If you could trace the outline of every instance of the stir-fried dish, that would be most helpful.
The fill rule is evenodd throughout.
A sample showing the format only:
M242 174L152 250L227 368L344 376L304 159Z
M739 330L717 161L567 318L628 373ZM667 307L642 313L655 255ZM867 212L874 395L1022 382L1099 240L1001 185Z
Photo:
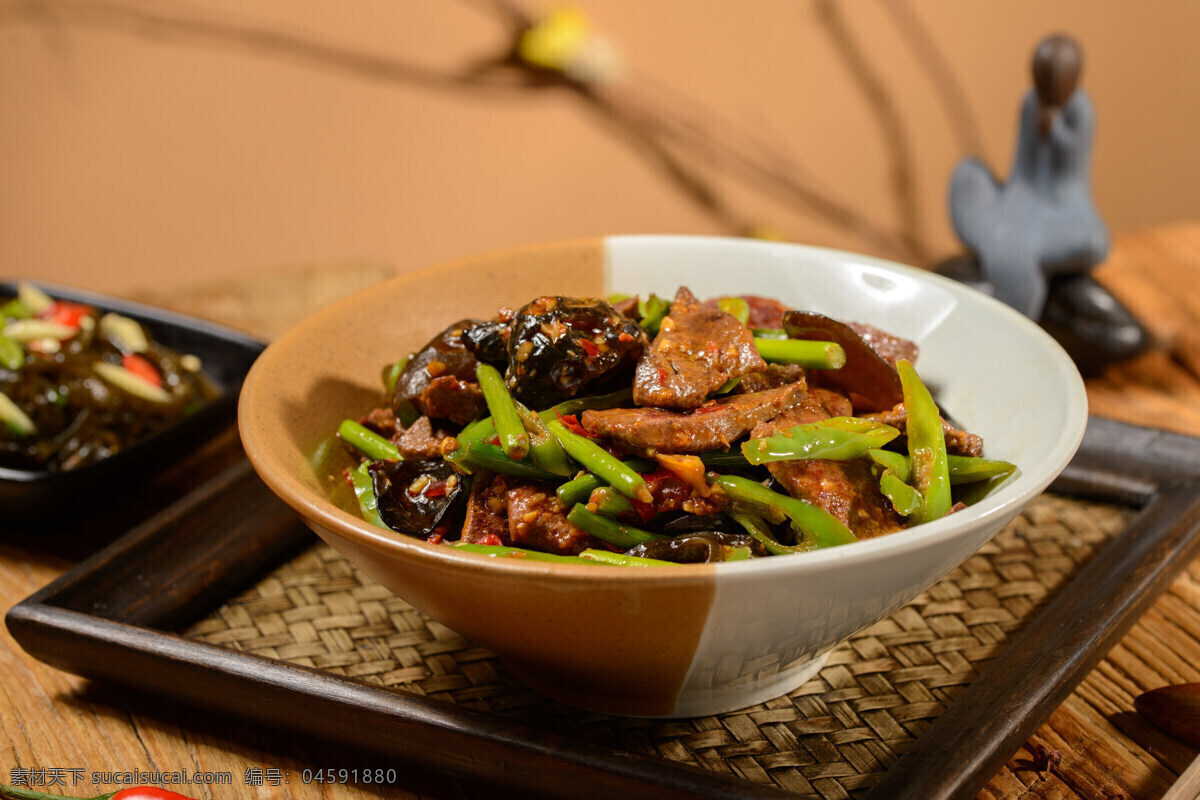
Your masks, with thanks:
M1005 479L1016 467L983 456L983 441L946 420L915 369L917 345L865 324L840 321L760 297L734 296L702 301L681 286L670 303L657 296L601 300L540 296L518 310L501 309L493 319L455 321L420 350L383 370L387 402L358 420L345 419L337 432L359 463L345 473L369 522L430 541L502 557L641 565L739 560L801 552L889 534L950 514L964 505L964 486Z
M127 448L200 408L218 395L218 388L203 372L197 356L180 353L157 342L137 320L85 304L53 298L31 284L21 284L16 297L0 298L0 466L19 470L63 472L96 462Z

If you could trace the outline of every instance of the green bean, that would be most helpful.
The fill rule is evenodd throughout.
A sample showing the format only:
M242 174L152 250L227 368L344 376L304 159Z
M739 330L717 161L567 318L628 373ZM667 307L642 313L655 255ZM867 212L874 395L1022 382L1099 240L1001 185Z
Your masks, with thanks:
M575 477L559 486L557 492L557 496L562 507L567 508L590 497L591 493L598 488L608 485L603 479L592 473L584 471ZM637 458L633 458L623 462L626 467L638 473L645 471L652 466L653 462Z
M350 471L352 485L362 517L368 522L383 528L390 529L383 521L377 510L377 501L372 478L368 470L370 462L365 461Z
M811 340L789 339L755 338L754 343L760 355L765 361L777 363L796 364L810 368L827 369L839 369L845 365L846 355L842 346L834 342Z
M748 325L750 313L749 303L743 297L729 296L720 298L717 303L720 310L735 317L743 325Z
M615 517L635 510L630 499L621 494L611 487L607 486L601 486L593 491L589 496L586 508L597 513L609 517Z
M913 484L922 497L922 509L915 521L926 522L943 517L948 513L952 505L944 431L939 410L931 395L908 360L900 359L897 364L907 416L907 437Z
M345 419L339 426L337 433L343 440L350 444L372 460L402 460L402 456L396 446L386 438L366 428L355 420Z
M495 367L485 363L479 363L476 367L476 376L500 439L500 446L508 457L517 460L525 459L529 448L529 438L526 433L513 399L500 373Z
M652 336L657 335L663 318L667 315L670 307L670 302L651 293L645 300L638 300L638 311L640 318L639 325Z
M728 516L744 528L751 536L764 545L768 552L774 555L792 554L812 550L812 545L806 542L798 545L785 545L779 542L772 534L766 522L759 516L736 506L726 512Z
M790 338L785 330L774 328L770 329L752 328L751 331L754 338L759 339L782 340Z
M809 459L847 460L859 457L869 449L881 447L899 435L899 430L886 424L849 417L840 417L795 426L785 433L746 441L741 446L742 452L748 462L755 465L786 460Z
M811 539L815 547L829 547L857 541L857 537L838 519L819 507L793 497L772 491L756 481L739 476L708 473L709 483L720 487L731 500L749 505L757 509L767 510L769 516L778 519L781 515L789 519L796 529Z
M891 503L896 512L905 517L920 517L923 507L923 502L920 493L890 469L884 469L879 481L880 491Z
M631 526L623 524L604 516L591 512L583 504L575 504L567 514L567 520L576 527L617 548L627 550L639 544L666 537Z
M551 434L538 414L532 412L520 402L514 400L514 404L529 437L530 445L528 457L536 465L556 475L567 477L572 474L572 469L566 452L559 441Z
M573 433L560 421L556 419L545 423L555 437L560 441L569 455L584 468L596 475L625 495L649 503L653 500L642 476L602 448L595 442L587 437Z
M588 548L580 553L580 557L585 560L617 566L640 567L665 566L680 566L675 562L635 556L592 548Z
M25 358L25 353L20 344L2 333L0 333L0 365L10 370L17 370L24 364Z
M460 445L461 454L457 453L458 461L452 463L464 465L469 468L478 468L515 476L551 482L561 481L562 477L546 470L529 461L519 461L508 457L499 446L480 441L472 441L464 445Z

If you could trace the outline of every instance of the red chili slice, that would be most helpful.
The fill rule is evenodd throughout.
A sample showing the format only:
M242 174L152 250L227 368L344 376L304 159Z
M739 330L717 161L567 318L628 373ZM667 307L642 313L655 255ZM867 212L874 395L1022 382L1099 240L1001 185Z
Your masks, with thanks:
M93 313L94 309L89 305L62 300L56 300L36 315L40 319L78 329L82 318Z
M431 483L422 494L427 498L432 498L444 496L447 492L448 485L446 480L442 480Z
M600 353L600 351L596 344L590 340L585 338L581 338L577 340L580 347L589 358L596 358Z
M489 533L479 539L477 543L482 545L495 546L502 546L503 542L497 534Z
M572 414L568 415L564 415L557 411L556 415L560 422L572 432L585 437L593 438L597 438L587 431L581 424L578 419L577 415Z
M161 388L163 383L161 374L153 364L142 356L135 354L127 354L122 357L122 365L125 369L141 378L154 386Z

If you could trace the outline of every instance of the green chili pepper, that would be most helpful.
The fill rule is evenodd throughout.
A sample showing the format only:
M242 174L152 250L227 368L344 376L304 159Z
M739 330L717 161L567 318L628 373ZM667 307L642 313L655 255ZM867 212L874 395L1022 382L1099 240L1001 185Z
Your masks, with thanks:
M779 542L772 534L766 522L760 516L741 509L736 506L726 512L728 516L744 528L751 536L764 545L768 552L774 555L782 555L803 552L813 549L811 544L807 541L798 545L785 545Z
M720 310L733 316L743 325L748 325L750 313L749 303L743 297L729 296L720 298L717 303Z
M943 427L939 410L930 393L909 361L900 358L897 364L907 416L907 437L913 484L922 497L922 510L915 520L926 522L946 516L952 506L947 454Z
M884 469L879 482L881 492L891 503L896 512L905 517L919 517L923 508L922 498L917 490L889 469Z
M977 457L948 454L947 459L950 485L954 486L975 482L985 481L1010 474L1016 469L1016 465L1006 461ZM882 467L891 470L897 477L906 482L911 480L909 459L906 455L894 451L872 449L867 452L867 456Z
M755 465L784 460L810 459L848 460L859 457L872 448L879 448L898 436L900 432L895 428L881 423L850 417L840 417L796 426L785 433L746 441L741 446L742 452L748 462Z
M838 519L819 507L793 497L772 491L756 481L740 476L709 473L707 477L710 484L718 486L733 500L767 512L769 518L779 519L786 517L801 533L810 538L816 547L829 547L857 541L857 537Z
M670 302L651 293L645 300L638 300L638 311L640 318L639 325L652 336L657 335L663 318L667 315L670 307Z

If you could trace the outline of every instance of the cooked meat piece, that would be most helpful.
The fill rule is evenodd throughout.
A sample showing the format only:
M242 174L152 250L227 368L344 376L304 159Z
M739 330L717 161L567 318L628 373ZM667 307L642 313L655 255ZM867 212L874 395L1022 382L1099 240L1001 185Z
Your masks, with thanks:
M585 388L604 386L617 380L627 380L647 344L646 334L638 323L619 314L604 300L545 296L535 300L520 309L511 320L507 344L506 382L515 397L532 409L541 410L573 396Z
M808 391L802 382L765 391L724 397L687 414L658 408L645 408L594 410L585 411L580 421L585 430L593 435L612 439L631 451L646 453L699 453L726 448L761 422L771 419L802 402Z
M468 499L461 537L462 542L477 544L510 545L506 494L508 490L508 477L481 470L472 475L471 489Z
M418 409L428 416L435 419L445 419L463 425L483 415L486 409L486 404L481 389L475 381L462 380L453 376L441 376L429 382L414 401Z
M878 353L866 339L847 324L820 314L798 311L787 311L783 317L784 329L791 338L833 341L842 346L846 354L846 363L841 369L809 370L808 377L809 385L820 385L838 389L845 392L859 411L881 411L890 408L903 399L902 387L894 364Z
M768 364L765 370L744 374L732 392L739 394L751 393L799 382L806 382L806 371L804 367L796 364Z
M430 418L422 415L411 425L402 431L393 440L404 459L434 459L442 456L439 447L442 440L447 434L443 431L435 431Z
M784 312L790 310L788 306L775 299L751 295L741 295L740 298L746 301L749 309L748 327L753 329L772 330L782 329L782 317ZM714 298L705 303L706 307L717 308L720 298Z
M450 419L460 424L465 424L473 419L479 408L471 398L473 393L462 384L474 384L477 360L462 342L462 331L479 324L476 320L464 319L446 328L409 359L397 379L392 398L392 405L399 414L398 406L404 401L411 401L421 413L436 419ZM482 395L477 398L482 404Z
M878 483L869 466L864 460L843 461L814 459L773 462L766 465L772 475L790 495L821 507L842 521L860 538L869 538L904 528L904 522L878 490ZM802 404L768 422L755 427L750 438L758 438L783 432L797 425L815 422L835 416L846 416L852 413L850 401L844 396L831 390L816 388L810 390Z
M952 454L977 457L982 456L984 443L981 436L957 428L943 418L942 423L948 452ZM903 433L907 426L907 411L902 402L887 411L863 415L865 417L896 427Z
M899 359L904 359L914 364L919 354L919 348L915 343L869 325L855 322L850 322L849 327L861 336L864 341L877 353L894 366Z
M734 317L720 310L703 306L686 287L680 287L668 314L661 323L660 330L651 347L638 363L633 388L634 404L642 406L688 410L702 405L708 396L732 378L764 369L765 365L754 344L752 333Z
M510 487L506 494L508 514L508 534L511 541L516 546L563 555L577 555L588 548L607 548L604 543L570 523L553 490L537 483L522 483Z
M360 424L386 438L391 439L400 429L399 423L392 409L388 407L381 407L370 410L367 415L359 420Z
M881 493L870 463L864 459L844 461L814 459L773 462L768 465L770 472L786 491L792 496L818 506L839 519L860 539L871 538L900 530L905 527L903 519Z
M843 395L832 390L821 388L810 388L801 402L772 419L756 425L750 433L750 438L759 438L773 435L790 429L798 425L815 422L832 417L852 415L853 409L849 400Z

